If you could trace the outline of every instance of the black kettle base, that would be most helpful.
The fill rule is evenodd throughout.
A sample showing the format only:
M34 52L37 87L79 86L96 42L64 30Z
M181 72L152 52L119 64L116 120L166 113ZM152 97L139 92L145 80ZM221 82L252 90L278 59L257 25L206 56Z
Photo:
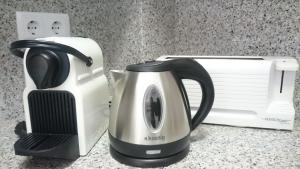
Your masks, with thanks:
M189 146L188 146L180 152L168 157L158 158L153 158L149 159L143 158L138 158L129 156L122 154L117 151L111 146L110 147L110 153L112 157L121 163L132 166L137 167L145 167L149 168L169 166L170 165L180 161L181 160L186 157L189 151Z

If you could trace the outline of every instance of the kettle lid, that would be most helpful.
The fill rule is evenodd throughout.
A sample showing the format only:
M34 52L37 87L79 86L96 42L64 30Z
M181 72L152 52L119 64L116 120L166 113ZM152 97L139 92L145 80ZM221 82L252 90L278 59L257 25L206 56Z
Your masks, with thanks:
M171 66L170 62L166 61L156 61L152 60L150 61L146 61L145 63L141 63L129 65L126 68L127 71L140 72L159 72L168 71L172 69Z

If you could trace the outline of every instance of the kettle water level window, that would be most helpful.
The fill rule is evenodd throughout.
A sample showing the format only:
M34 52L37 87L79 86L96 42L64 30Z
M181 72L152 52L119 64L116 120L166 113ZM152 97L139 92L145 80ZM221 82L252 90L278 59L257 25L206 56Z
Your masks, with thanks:
M145 121L148 127L153 130L157 129L160 127L162 119L162 99L161 95L159 91L155 85L150 85L146 91L144 98L144 115Z

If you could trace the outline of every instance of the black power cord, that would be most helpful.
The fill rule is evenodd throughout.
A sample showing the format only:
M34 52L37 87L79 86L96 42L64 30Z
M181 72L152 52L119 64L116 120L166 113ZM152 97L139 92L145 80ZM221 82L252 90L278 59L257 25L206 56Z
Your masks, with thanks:
M25 137L27 134L26 125L25 121L22 121L16 124L18 125L15 126L15 130L14 131L16 135L20 138Z

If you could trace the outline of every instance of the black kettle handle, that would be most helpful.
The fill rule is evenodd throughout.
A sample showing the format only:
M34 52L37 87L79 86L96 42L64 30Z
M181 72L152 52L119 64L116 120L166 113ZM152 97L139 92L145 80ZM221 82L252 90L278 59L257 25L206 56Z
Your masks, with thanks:
M25 48L42 48L50 50L55 50L71 54L76 57L85 62L87 66L91 66L93 63L93 61L91 57L86 56L79 51L69 46L57 43L45 41L37 40L21 40L13 42L12 42L9 48L12 54L13 54L19 57L23 58L24 54L24 52L20 49Z
M179 59L171 60L172 67L174 72L179 79L180 79L179 84L180 82L179 86L183 86L182 87L184 98L187 104L189 113L190 113L189 106L188 98L185 90L182 83L182 79L189 79L197 81L200 85L202 90L202 100L200 104L200 106L195 115L191 121L191 129L193 130L205 119L212 107L214 100L214 88L212 80L207 71L199 63L192 59L186 58L182 59ZM191 115L189 115L189 118L191 118Z

